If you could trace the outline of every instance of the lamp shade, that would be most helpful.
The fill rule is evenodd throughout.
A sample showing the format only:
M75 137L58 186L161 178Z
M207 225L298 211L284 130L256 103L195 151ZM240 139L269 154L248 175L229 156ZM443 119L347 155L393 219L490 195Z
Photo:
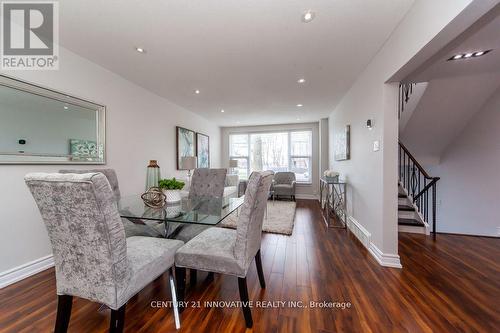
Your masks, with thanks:
M238 166L238 160L232 159L230 160L229 161L229 167L232 168L237 168Z
M196 168L197 164L197 157L193 156L189 156L187 157L181 157L181 169L187 170L191 170Z

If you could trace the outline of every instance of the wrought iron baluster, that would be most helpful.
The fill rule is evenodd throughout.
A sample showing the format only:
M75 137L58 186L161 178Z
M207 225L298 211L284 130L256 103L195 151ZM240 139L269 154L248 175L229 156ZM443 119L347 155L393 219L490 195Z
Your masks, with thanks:
M436 232L436 222L437 224L436 217L436 211L437 209L436 204L437 206L436 197L436 185L434 182L434 185L432 187L432 199L433 203L432 207L433 223L433 233L435 238Z
M437 221L437 200L436 196L437 188L436 184L439 178L429 176L421 166L401 142L399 144L399 160L398 160L400 172L399 181L412 199L419 213L427 224L432 224L432 230L435 235L437 229L436 225Z

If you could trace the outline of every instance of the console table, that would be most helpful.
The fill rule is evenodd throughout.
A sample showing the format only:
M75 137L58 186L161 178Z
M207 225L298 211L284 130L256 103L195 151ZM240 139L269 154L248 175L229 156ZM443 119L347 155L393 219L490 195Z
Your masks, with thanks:
M331 179L324 177L320 177L320 203L324 220L328 227L346 228L347 212L346 192L347 184L346 182L335 179ZM340 222L340 225L334 225L331 221L331 217L337 217Z

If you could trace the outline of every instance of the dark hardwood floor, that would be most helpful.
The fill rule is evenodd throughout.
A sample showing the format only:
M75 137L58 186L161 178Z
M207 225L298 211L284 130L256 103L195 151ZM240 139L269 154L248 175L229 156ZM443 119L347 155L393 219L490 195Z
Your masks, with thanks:
M337 229L326 229L322 221L318 202L298 200L295 227L292 237L264 234L262 246L262 260L267 287L264 291L260 289L255 265L251 266L248 278L250 299L270 301L302 301L308 305L310 301L350 302L353 306L343 309L277 307L273 308L253 307L254 332L500 332L500 239L438 234L436 240L424 235L400 233L399 250L403 266L403 270L380 267L349 231ZM56 302L54 270L50 269L0 291L0 332L48 332L52 330L55 318ZM187 307L181 316L181 332L245 332L245 322L240 308L203 307L204 301L239 301L237 278L217 275L212 282L203 280L206 274L199 273L197 286L188 291L187 299L191 301L200 301L201 308ZM125 332L175 332L171 308L153 308L150 301L170 301L168 277L166 273L131 300L127 306ZM69 332L107 332L110 311L98 312L98 304L75 298Z

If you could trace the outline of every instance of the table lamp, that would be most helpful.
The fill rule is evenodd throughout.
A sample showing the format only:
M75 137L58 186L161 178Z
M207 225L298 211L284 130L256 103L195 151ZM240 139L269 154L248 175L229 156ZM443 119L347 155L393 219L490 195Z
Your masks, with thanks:
M235 170L234 169L238 167L238 160L234 159L230 159L229 162L229 166L233 174L235 173Z
M188 156L186 157L181 157L181 161L180 166L182 170L188 170L188 177L191 177L191 170L195 169L197 165L197 157L193 156Z
M183 170L188 170L187 177L187 186L184 188L188 189L190 187L191 179L191 170L195 169L197 166L197 157L193 156L189 156L185 157L181 157L180 168Z

